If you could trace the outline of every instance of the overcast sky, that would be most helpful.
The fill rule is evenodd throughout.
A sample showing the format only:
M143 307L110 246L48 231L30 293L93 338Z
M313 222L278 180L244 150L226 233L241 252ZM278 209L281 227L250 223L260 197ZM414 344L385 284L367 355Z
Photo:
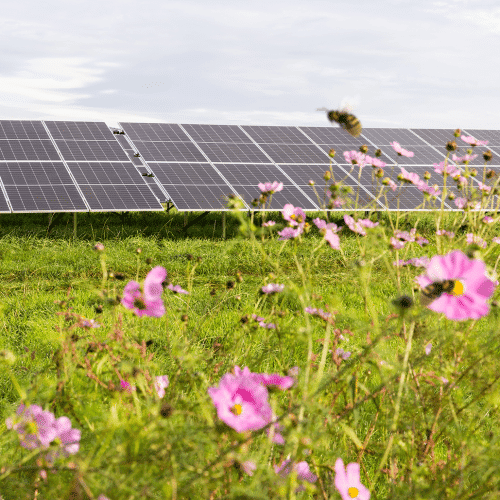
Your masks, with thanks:
M0 13L0 119L103 121L115 127L118 121L217 124L291 125L329 125L325 113L315 111L321 106L336 109L345 98L354 106L353 111L365 127L481 128L500 129L499 83L500 79L500 3L471 0L370 0L366 1L280 0L76 0L17 0L3 4Z

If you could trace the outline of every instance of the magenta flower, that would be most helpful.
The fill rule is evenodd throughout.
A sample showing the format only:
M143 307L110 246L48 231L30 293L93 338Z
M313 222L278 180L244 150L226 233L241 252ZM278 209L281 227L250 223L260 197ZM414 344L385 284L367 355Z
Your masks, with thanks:
M426 355L430 355L432 347L432 343L430 341L425 347L425 351Z
M284 285L280 284L272 284L272 283L262 287L262 292L266 294L277 293L283 291L284 287Z
M293 227L287 227L277 233L280 236L279 241L287 240L289 239L293 239L300 235L303 231L303 227L299 227L296 229L291 228Z
M394 141L395 142L390 143L390 144L398 154L400 156L413 157L414 155L414 153L409 151L402 148L399 143Z
M265 386L273 385L278 387L283 390L290 388L294 383L294 379L289 376L281 376L277 374L255 373L250 371L248 367L245 367L242 371L239 366L235 366L234 370L236 376L248 376L252 378L255 382L263 384Z
M174 285L170 284L166 287L170 290L176 293L189 294L187 291L182 289L180 285L172 286Z
M160 399L164 397L165 393L165 388L167 388L169 384L169 380L167 375L162 375L164 376L157 376L155 380L155 388L158 395Z
M346 161L346 162L354 164L358 164L361 170L365 165L366 163L366 158L364 154L358 151L353 150L351 151L345 151L343 154Z
M398 179L401 180L412 183L417 186L419 185L421 181L418 175L419 174L408 172L404 167L400 167L401 171L398 175Z
M32 405L28 407L21 403L16 412L16 417L6 419L6 427L17 431L20 435L22 446L30 450L38 448L47 449L54 440L58 444L60 448L52 450L47 454L46 459L50 461L59 456L61 452L66 456L77 453L81 436L81 430L71 428L71 421L65 416L55 419L54 414L48 411L43 411L39 405Z
M262 193L267 193L274 194L274 193L282 190L283 188L283 183L280 183L276 181L272 183L259 183L258 186Z
M54 425L55 421L54 414L48 411L43 411L39 405L32 405L27 407L22 403L16 411L16 417L10 417L6 419L6 428L16 430L20 436L22 446L27 449L31 450L37 448L47 448L52 441L57 437L57 431Z
M165 315L165 310L161 295L163 291L162 284L167 276L166 270L162 266L157 266L151 270L145 278L142 290L139 284L135 281L131 281L125 286L121 302L126 308L134 310L135 314L140 317L144 315L159 317Z
M312 221L318 228L326 241L330 244L330 246L334 249L340 250L340 242L339 238L337 234L335 234L343 229L341 226L340 230L335 223L329 223L319 218L317 218Z
M297 479L300 481L307 481L313 484L318 479L317 476L310 471L308 463L305 461L303 461L293 464L290 458L288 456L279 466L275 465L273 466L275 471L279 476L283 478L287 476L294 470L296 471L297 475ZM302 484L296 489L296 493L305 490L305 488Z
M426 274L414 278L422 288L436 281L454 280L455 284L451 294L445 292L439 297L427 306L431 310L445 314L448 319L455 320L477 319L489 313L489 306L486 301L493 293L496 284L485 275L486 269L484 262L470 259L460 250L455 250L444 256L434 256L430 261L426 269Z
M353 231L365 236L366 232L364 231L363 227L367 227L371 228L376 226L380 223L375 223L367 219L360 219L357 221L354 220L352 216L344 215L344 220L349 228Z
M373 158L367 155L366 154L365 160L367 164L371 164L374 167L380 168L384 168L386 165L386 163L382 161L378 158L374 157Z
M461 138L463 141L473 146L486 145L487 145L489 141L483 141L477 140L472 136L468 136L462 135Z
M360 481L360 465L357 463L349 463L345 470L342 458L338 458L335 464L335 486L342 497L342 500L369 500L370 496L370 492Z
M274 221L269 221L264 223L263 222L262 227L270 227L275 225L277 223Z
M257 469L255 462L253 461L247 460L249 461L242 462L241 465L242 468L245 473L251 476L253 475L253 471Z
M285 204L282 213L284 219L288 221L291 226L296 226L303 227L305 224L306 216L304 211L299 207L295 207L291 204Z
M255 381L251 375L242 373L235 375L228 373L221 378L218 387L210 387L207 391L217 409L218 417L224 422L238 432L243 432L249 430L258 430L265 426L271 421L272 415L272 411L268 401L268 391L264 385Z

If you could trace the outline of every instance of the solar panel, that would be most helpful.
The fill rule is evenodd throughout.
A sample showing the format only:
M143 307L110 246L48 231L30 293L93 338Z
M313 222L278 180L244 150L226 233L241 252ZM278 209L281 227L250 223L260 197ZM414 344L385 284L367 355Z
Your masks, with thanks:
M122 146L126 144L130 148L130 144L116 139L118 135L112 133L108 126L103 122L88 122L48 121L46 125L77 186L85 198L91 211L112 211L163 210L162 206L144 178L136 168Z
M275 126L242 126L242 129L247 132L254 141L259 144L269 143L272 144L310 144L311 141L295 127Z
M241 129L239 126L233 125L206 125L186 124L182 124L182 127L195 142L204 142L233 143L248 143L252 144L254 142Z

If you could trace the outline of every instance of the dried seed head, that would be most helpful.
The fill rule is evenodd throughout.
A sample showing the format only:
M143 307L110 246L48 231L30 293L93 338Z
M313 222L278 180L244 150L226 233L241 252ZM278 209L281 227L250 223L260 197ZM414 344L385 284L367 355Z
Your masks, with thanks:
M147 259L146 257L146 261L145 259L146 264L151 265L152 263L152 258L148 257Z
M377 158L381 156L382 153L380 149L375 150L375 153L374 153Z
M470 172L471 177L473 177L477 176L478 172L477 169L473 168Z
M186 256L187 260L191 261L194 258L192 254L187 254Z
M124 280L124 274L119 272L115 272L117 273L114 273L115 279L119 280L121 280L119 281Z
M487 179L490 179L496 176L496 173L492 170L491 169L487 171L485 175Z
M403 295L393 300L392 303L397 307L403 309L408 309L413 306L413 298L407 295Z
M456 151L457 147L457 145L455 141L449 141L446 145L446 150L452 152L452 151Z
M102 313L103 309L103 306L101 305L97 305L96 307L95 305L95 309L94 307L96 313L98 314Z
M227 289L230 290L234 288L235 286L235 282L233 281L228 281L226 285Z
M359 149L361 153L366 154L368 151L368 147L366 144L361 146L360 147Z
M188 315L185 314L181 316L181 321L187 323L188 321Z
M486 162L491 161L492 157L492 153L491 150L487 150L487 151L483 153L483 158Z
M164 402L161 407L160 410L160 415L164 418L168 418L172 415L173 411L173 407L169 404L166 402Z

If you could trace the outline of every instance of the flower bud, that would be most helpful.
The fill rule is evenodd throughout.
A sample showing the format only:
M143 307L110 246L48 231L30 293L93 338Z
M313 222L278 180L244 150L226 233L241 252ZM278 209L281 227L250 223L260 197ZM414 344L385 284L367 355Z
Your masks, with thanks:
M460 137L462 132L461 131L460 129L456 129L454 132L454 136L456 137Z
M100 252L104 251L104 245L102 243L98 242L93 248L94 250Z
M485 175L486 178L489 179L493 178L496 175L494 171L490 169L490 170L487 171Z
M359 149L361 153L366 154L368 151L368 147L366 144L361 146L360 147Z
M429 180L431 176L431 173L429 171L425 171L424 174L424 178L425 180Z
M308 185L313 186L315 185L315 182L313 180L309 180L308 183Z
M376 172L375 170L375 175L378 179L379 178L383 177L384 173L383 169L381 168L377 168Z
M235 282L233 281L228 281L226 285L226 288L229 290L233 289L235 286Z
M331 176L331 172L330 171L326 171L324 174L323 179L326 181L330 180Z
M381 156L382 153L380 149L375 150L375 153L374 153L377 158Z
M470 172L471 177L473 177L477 176L478 172L477 169L473 168Z
M335 155L336 152L333 148L329 150L328 155L333 158Z

